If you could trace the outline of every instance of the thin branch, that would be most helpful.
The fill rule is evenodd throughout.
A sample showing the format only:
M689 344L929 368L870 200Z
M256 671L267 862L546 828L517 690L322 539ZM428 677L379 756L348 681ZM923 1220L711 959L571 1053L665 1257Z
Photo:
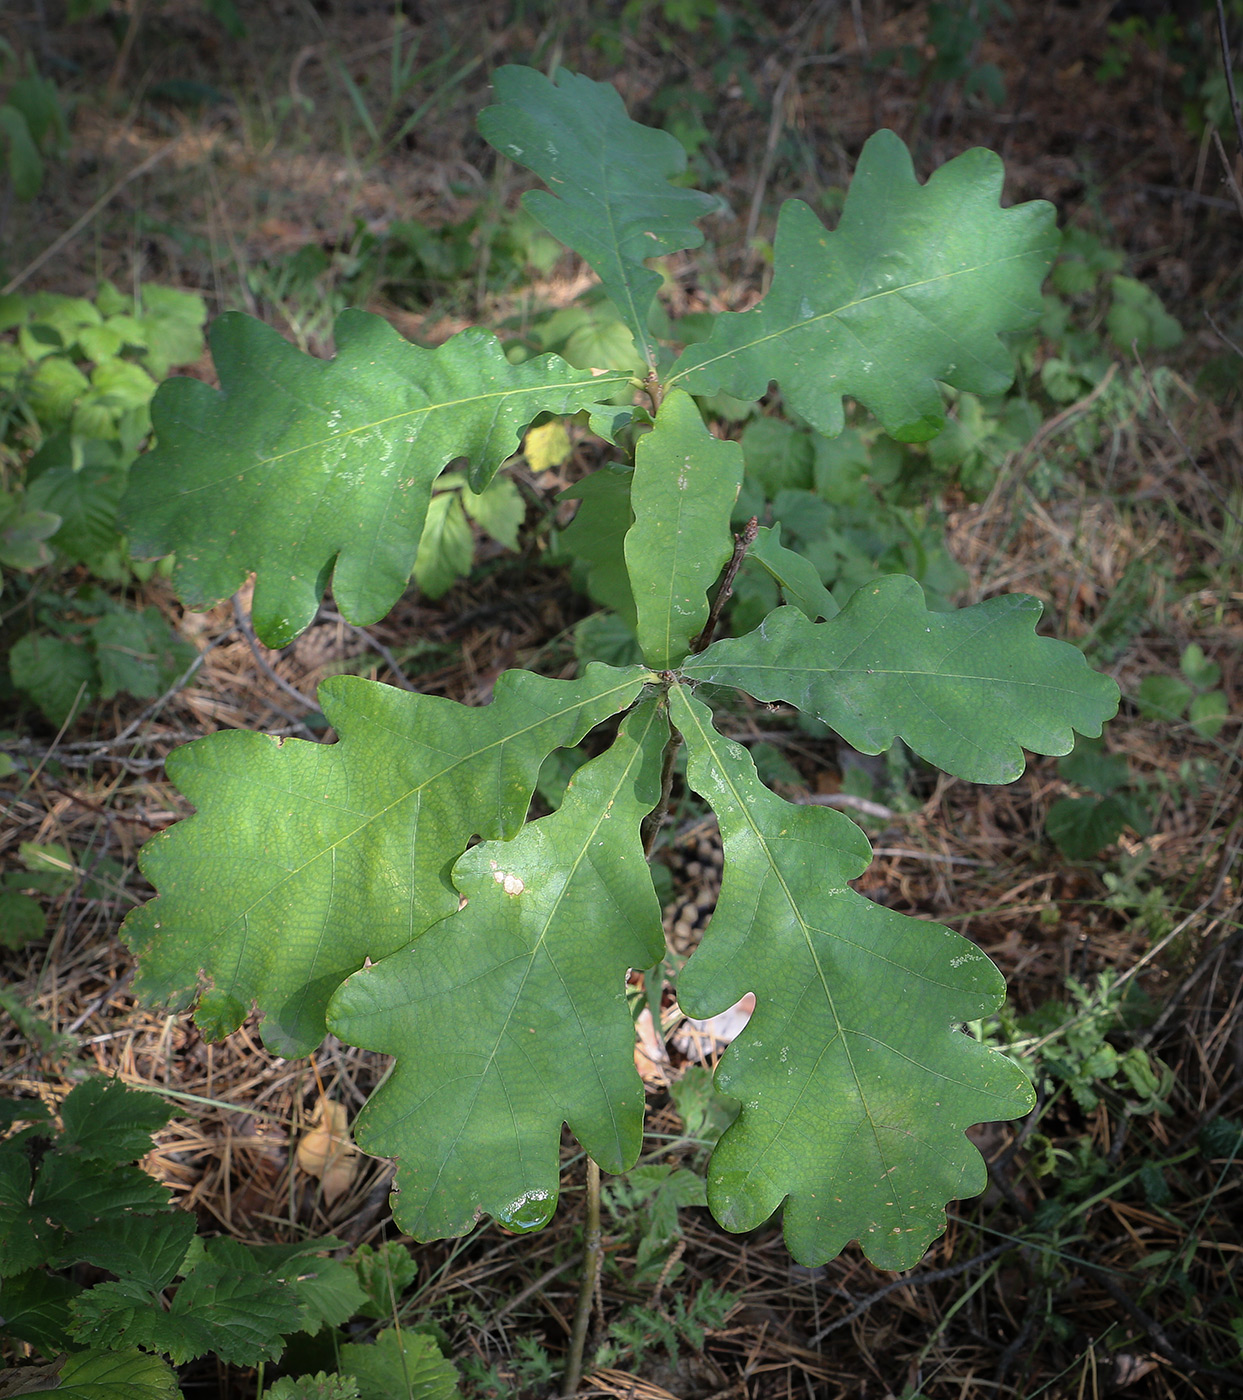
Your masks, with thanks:
M351 623L335 611L320 609L319 618L339 623L364 640L384 661L397 680L399 686L408 691L414 692L418 689L405 675L391 650L368 632L365 628Z
M703 630L691 645L691 655L701 653L710 644L724 607L732 593L733 584L747 552L756 539L758 532L758 519L754 515L740 534L736 535L733 555L725 570L720 587L712 604L708 620Z
M249 618L245 614L238 595L233 596L233 608L238 627L246 639L253 656L263 674L285 693L303 705L308 712L318 711L318 704L278 675L267 660L262 655Z
M586 1161L587 1214L584 1241L583 1274L573 1326L562 1390L563 1400L567 1400L577 1394L582 1375L584 1347L603 1256L600 1207L600 1168L589 1155Z
M809 1339L808 1346L815 1346L832 1333L849 1324L891 1293L901 1288L925 1285L953 1278L974 1268L991 1262L1016 1246L1011 1240L1007 1241L967 1260L942 1269L929 1271L896 1279L865 1298L848 1313L822 1329Z
M1243 151L1243 114L1235 88L1226 17L1223 0L1216 0L1219 33L1224 70L1236 135L1241 151Z

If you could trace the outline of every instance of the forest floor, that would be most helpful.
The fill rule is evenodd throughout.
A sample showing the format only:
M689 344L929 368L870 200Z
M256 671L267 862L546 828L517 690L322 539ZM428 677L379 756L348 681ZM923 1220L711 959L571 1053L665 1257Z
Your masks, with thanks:
M58 24L59 4L29 1L0 15L0 33L75 98L71 148L34 203L0 213L6 274L33 288L89 294L100 280L171 283L265 318L318 354L331 351L331 311L359 288L360 238L404 219L465 228L469 266L416 296L369 292L369 305L424 340L572 300L585 280L569 256L522 285L494 285L492 232L530 179L495 162L473 125L500 62L559 63L616 83L636 118L671 127L694 147L693 173L730 203L678 293L705 307L745 307L763 288L776 207L792 194L831 214L868 134L889 125L910 144L921 177L972 144L1004 155L1007 201L1051 199L1061 225L1091 229L1159 294L1187 331L1180 348L1163 354L1179 393L1109 420L1090 456L1065 448L1053 477L1034 480L1032 452L1011 453L986 499L946 498L948 548L972 580L963 602L1018 589L1046 602L1049 632L1080 642L1126 697L1107 738L1149 829L1128 828L1094 860L1068 861L1045 835L1049 807L1078 788L1043 758L1009 787L984 788L914 770L877 779L876 862L856 888L891 907L951 924L977 942L1006 974L1015 1015L1046 1012L1052 1071L1028 1120L972 1132L991 1169L986 1194L951 1206L948 1231L909 1275L879 1273L853 1247L819 1269L794 1265L775 1221L741 1238L725 1234L702 1209L681 1212L680 1272L661 1288L634 1280L642 1211L615 1198L596 1333L613 1348L579 1393L642 1400L806 1397L1199 1396L1243 1391L1243 1170L1208 1124L1243 1122L1243 789L1239 753L1243 707L1243 366L1231 346L1243 327L1243 225L1202 115L1215 38L1149 47L1107 4L978 3L984 34L958 66L938 67L925 4L629 4L398 4L396 33L421 39L418 62L394 85L394 5L270 0L239 43L191 0L149 5L130 47L102 20ZM485 548L473 574L435 603L412 593L365 634L325 607L305 636L279 653L257 645L230 603L193 615L158 580L142 590L203 653L193 684L149 706L121 695L56 733L29 710L13 722L40 759L28 781L0 778L0 870L18 870L21 843L62 844L80 876L52 907L48 937L0 954L5 985L43 1025L0 1024L0 1092L58 1099L90 1069L169 1095L180 1111L144 1163L206 1227L256 1242L330 1232L353 1244L397 1237L386 1210L390 1164L356 1157L347 1188L331 1202L294 1157L323 1095L356 1110L385 1069L378 1057L329 1041L308 1060L282 1061L264 1049L257 1019L220 1045L205 1043L190 1018L138 1005L119 922L152 893L136 867L142 842L191 810L161 769L174 746L222 727L311 736L316 682L343 669L391 681L397 663L419 690L482 704L501 670L539 657L550 675L574 667L569 633L590 607L558 569ZM487 1224L465 1239L412 1247L419 1271L402 1316L438 1328L471 1396L547 1396L564 1353L581 1249L582 1161L567 1134L562 1211L542 1233L518 1238ZM1190 645L1219 666L1230 717L1215 735L1144 717L1134 699L1144 677L1175 674ZM648 1067L648 1160L702 1167L668 1092L696 1047ZM788 796L831 795L847 776L833 742L793 731L778 746L797 774ZM1101 1044L1146 1053L1161 1082L1146 1100L1120 1072L1102 1085L1088 1063ZM682 906L714 862L711 830L685 805L675 832L701 869L677 863ZM254 1377L211 1362L183 1372L187 1396L251 1396ZM526 482L546 502L595 463L586 440L563 467ZM1092 409L1090 394L1040 429L1049 444ZM964 91L987 63L1003 85L996 102ZM76 237L48 246L98 201Z

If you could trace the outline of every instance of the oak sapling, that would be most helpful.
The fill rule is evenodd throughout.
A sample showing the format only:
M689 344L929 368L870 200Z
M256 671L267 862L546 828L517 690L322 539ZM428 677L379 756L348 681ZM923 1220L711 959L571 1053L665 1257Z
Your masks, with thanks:
M763 785L746 750L719 733L706 697L725 687L799 707L869 753L901 740L943 771L978 782L1010 782L1023 770L1022 748L1061 755L1115 713L1119 692L1069 644L1036 636L1037 600L1002 596L953 613L928 612L917 583L896 575L866 584L839 610L809 562L762 528L751 550L786 599L749 636L711 641L710 597L736 546L729 519L741 472L740 449L710 431L699 401L719 393L755 400L771 391L822 435L842 430L844 395L871 409L896 439L926 441L945 423L941 386L994 395L1012 378L1004 335L1035 324L1058 238L1049 204L1001 208L1002 162L989 151L967 151L920 184L899 138L881 131L865 145L836 231L795 200L779 216L771 289L752 311L719 314L709 338L675 355L650 328L660 278L649 258L699 245L714 200L671 183L686 166L676 139L630 121L614 88L561 70L554 79L512 66L495 74L496 103L479 118L486 139L548 184L523 200L530 213L594 268L648 369L575 368L553 354L511 365L493 335L470 329L435 350L411 345L379 318L350 310L337 323L335 360L316 362L246 316L221 317L211 336L222 388L174 379L154 401L158 448L136 467L124 507L130 538L155 554L176 550L178 587L196 607L231 593L255 570L255 628L270 645L285 644L310 623L330 579L340 613L359 625L382 618L408 584L436 475L464 456L471 488L482 492L538 415L585 413L602 436L638 441L631 468L608 482L625 535L611 565L643 654L638 666L589 665L576 681L509 671L482 709L343 676L321 685L320 702L339 739L329 746L232 731L201 739L172 755L167 768L199 812L146 845L143 866L160 894L125 923L146 997L196 1009L205 1033L224 1037L257 1005L266 1042L285 1056L311 1052L325 1033L395 1056L395 1070L358 1117L358 1145L399 1160L394 1218L417 1238L465 1233L484 1214L520 1230L543 1225L555 1209L563 1121L605 1171L624 1171L640 1152L643 1104L624 993L626 969L659 963L664 937L642 837L660 817L676 745L686 745L686 781L717 813L725 848L720 903L677 988L684 1009L705 1017L754 992L756 1013L720 1063L718 1085L743 1103L708 1164L708 1203L727 1229L749 1230L785 1203L786 1241L798 1261L820 1264L855 1238L878 1267L910 1268L944 1227L946 1201L982 1190L985 1168L964 1129L1026 1112L1032 1091L1012 1062L960 1032L1003 1000L1002 977L978 948L950 930L873 905L848 887L871 859L866 836L841 813L789 804ZM622 713L615 742L577 771L557 812L526 820L542 760Z

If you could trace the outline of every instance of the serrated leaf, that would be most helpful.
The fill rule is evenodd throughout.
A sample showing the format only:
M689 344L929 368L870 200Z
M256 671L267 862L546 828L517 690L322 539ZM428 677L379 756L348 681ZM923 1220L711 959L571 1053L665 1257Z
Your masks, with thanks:
M407 1246L396 1240L383 1242L375 1248L361 1243L353 1253L352 1263L367 1300L358 1310L362 1315L382 1319L395 1317L403 1294L417 1276L417 1266Z
M301 1329L303 1309L294 1289L264 1273L235 1268L210 1258L196 1266L178 1289L169 1316L178 1323L188 1323L210 1335L210 1350L228 1364L251 1366L279 1359L284 1348L286 1336ZM179 1362L183 1359L174 1354L173 1359Z
M176 635L158 608L151 606L140 611L120 607L100 617L93 627L93 638L100 679L99 695L104 701L123 691L139 698L152 698L163 693L188 669L198 654L194 646Z
M352 1377L322 1372L296 1377L282 1377L264 1391L265 1400L361 1400L357 1384Z
M479 113L478 128L493 148L530 169L548 184L553 193L532 190L523 197L523 207L555 236L591 264L652 368L656 366L656 350L648 329L648 314L661 281L661 274L644 266L645 259L700 246L704 235L693 221L721 208L716 198L669 183L686 170L686 151L673 135L632 122L615 87L558 68L555 84L534 69L505 65L492 74L498 104Z
M413 568L434 479L451 458L469 458L471 488L481 491L518 446L524 427L541 412L570 413L602 403L627 376L592 376L550 356L511 366L494 336L468 329L435 350L413 345L377 316L346 310L335 323L336 358L324 362L301 353L264 324L237 313L224 314L212 326L211 347L222 387L217 391L189 377L166 380L151 405L158 446L135 463L121 515L135 556L152 557L178 551L173 580L183 601L199 609L231 594L256 569L255 630L270 647L283 646L310 624L331 574L337 606L350 621L364 625L382 618L402 593Z
M87 1230L109 1217L114 1219L128 1213L149 1214L166 1211L170 1201L169 1189L135 1166L104 1160L85 1160L56 1151L45 1157L36 1178L32 1199L32 1211L42 1220L60 1225L71 1232Z
M1127 810L1117 798L1061 798L1052 804L1046 816L1045 831L1064 856L1072 860L1090 860L1118 837L1128 823Z
M1013 379L1013 359L999 335L1034 325L1041 313L1040 286L1059 249L1052 205L1042 202L1000 209L1003 169L999 156L977 148L939 168L923 186L916 180L908 151L896 134L881 130L864 145L838 227L829 233L806 204L787 200L778 219L772 288L752 311L719 315L709 340L686 348L666 382L701 396L724 391L741 398L758 399L776 379L788 406L827 437L843 428L842 395L850 395L875 412L890 435L904 441L923 441L937 433L946 419L938 382L983 395L1002 393Z
M761 786L746 751L716 733L707 708L677 685L671 690L671 718L688 744L688 782L716 810L725 849L721 895L701 945L678 978L679 1005L698 1018L718 1014L752 991L757 1005L746 1028L725 1053L715 1079L719 1090L742 1101L742 1112L715 1148L708 1170L708 1200L716 1219L734 1232L756 1228L785 1200L784 1233L792 1256L807 1265L823 1263L855 1238L877 1268L909 1269L944 1228L946 1202L984 1189L985 1165L963 1130L975 1122L1011 1119L1029 1110L1033 1099L1029 1081L1013 1062L960 1032L960 1023L992 1013L1004 998L1004 981L986 956L959 934L872 903L847 887L869 864L870 847L859 827L837 811L788 804Z
M97 684L97 674L93 658L89 650L67 639L36 633L27 633L16 641L9 651L8 664L14 686L26 693L53 724L63 725L89 701Z
M46 930L46 917L43 909L37 900L26 894L8 891L0 891L0 947L16 949L35 939L42 937Z
M82 1290L76 1283L41 1268L4 1278L0 1299L0 1328L8 1338L28 1343L51 1356L69 1345L68 1325L70 1320L69 1303ZM2 1381L9 1372L0 1370L0 1395L4 1394Z
M663 399L653 430L642 438L637 446L630 497L635 519L625 538L624 553L637 613L637 632L644 659L655 670L666 670L682 660L707 621L709 609L707 592L732 554L733 539L729 529L730 514L742 482L743 464L739 444L717 439L708 431L692 398L676 390Z
M557 813L528 825L510 842L483 842L454 865L453 879L468 903L397 954L352 976L333 996L329 1026L349 1043L396 1056L394 1071L357 1117L354 1136L364 1150L399 1159L393 1215L403 1230L422 1240L464 1234L487 1212L512 1231L540 1228L555 1210L559 1180L559 1143L563 1121L606 1172L620 1172L632 1164L642 1144L643 1089L633 1059L634 1031L624 996L627 969L652 965L665 951L659 908L640 842L639 824L659 799L661 755L669 731L662 712L651 701L629 714L612 748L576 772Z
M52 1388L22 1392L28 1396L54 1396L61 1400L180 1400L181 1392L175 1373L159 1358L134 1350L88 1350L66 1356L59 1365L59 1383Z
M895 574L861 587L832 621L814 624L795 608L780 608L747 637L721 640L681 668L689 679L737 686L761 701L785 701L831 725L849 744L865 753L880 753L899 737L924 758L956 776L979 782L1011 782L1024 771L1023 747L1044 754L1065 754L1074 746L1074 731L1095 738L1117 709L1119 693L1113 679L1090 670L1081 652L1067 643L1033 634L1043 605L1028 595L1003 595L952 613L928 612L918 583Z
M524 820L540 765L549 751L577 743L596 723L632 703L649 673L596 667L575 683L509 671L497 681L493 703L473 709L443 698L413 694L354 677L333 677L318 690L323 712L340 737L332 746L233 731L198 740L169 756L167 773L199 810L196 816L146 843L140 863L161 897L129 915L122 932L139 959L141 996L187 1004L202 982L210 989L197 1010L198 1024L214 1039L236 1029L255 1000L265 1013L264 1039L278 1054L306 1054L323 1036L323 1010L333 989L369 957L374 961L395 951L458 907L448 870L475 834L494 840L514 834Z
M341 1366L357 1381L360 1400L455 1400L460 1400L456 1384L456 1371L453 1365L442 1357L434 1338L424 1333L387 1329L381 1332L373 1345L347 1344L341 1348Z
M779 586L786 601L796 607L811 621L834 618L841 609L822 582L814 566L806 556L786 548L780 542L781 530L779 526L758 528L755 541L746 557L762 567Z
M151 1137L169 1122L174 1110L154 1093L131 1089L119 1081L100 1077L90 1079L74 1088L61 1105L63 1129L59 1145L62 1151L79 1154L85 1158L114 1163L134 1162L152 1149Z
M299 1260L297 1268L288 1271L284 1279L301 1306L298 1329L315 1335L324 1326L334 1327L343 1325L361 1309L367 1297L348 1261L312 1257Z
M76 471L69 459L72 451L66 435L55 442L64 450L55 454L57 460L29 483L27 501L60 517L60 524L51 540L63 554L78 562L88 561L118 546L117 510L126 485L127 473L116 459L94 463L88 462ZM111 458L116 448L107 444L105 450ZM37 456L43 457L49 443Z
M211 1328L197 1317L175 1316L164 1309L149 1290L129 1281L100 1283L77 1296L71 1303L71 1335L81 1344L113 1350L128 1346L159 1352L172 1358L175 1364L181 1365L214 1349L215 1337Z
M124 1214L107 1214L95 1225L72 1235L58 1258L57 1267L65 1267L73 1263L86 1262L108 1271L143 1288L158 1292L168 1285L178 1272L196 1228L196 1218L187 1211L172 1211L155 1216Z

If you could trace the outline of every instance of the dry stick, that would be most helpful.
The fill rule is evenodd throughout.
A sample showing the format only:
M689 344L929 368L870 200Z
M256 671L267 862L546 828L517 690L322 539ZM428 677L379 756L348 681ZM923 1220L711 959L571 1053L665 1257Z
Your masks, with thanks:
M1226 17L1223 0L1216 0L1219 32L1224 70L1236 134L1241 150L1243 150L1243 114L1235 88L1229 45Z
M137 166L115 183L64 233L57 238L27 266L0 289L0 295L6 295L12 292L77 236L120 192L124 187L150 170L173 149L173 143L169 143L151 154Z
M976 1267L989 1263L1007 1251L1016 1247L1013 1240L1007 1241L967 1260L945 1268L926 1272L894 1280L864 1299L848 1313L822 1329L809 1339L808 1346L815 1346L830 1334L847 1325L891 1293L902 1287L924 1285L949 1279Z
M247 641L254 658L264 675L288 695L303 705L308 712L315 712L319 706L295 687L280 677L260 653L258 643L250 621L246 616L238 595L233 596L233 607L237 624Z
M584 1244L583 1275L572 1331L562 1390L563 1400L569 1400L577 1394L582 1375L584 1346L603 1255L600 1215L600 1168L589 1155L586 1160L587 1217Z
M1212 132L1212 139L1222 164L1225 178L1233 198L1235 206L1243 216L1243 193L1235 177L1233 169L1218 133L1214 128Z
M370 634L364 627L351 623L335 611L321 609L319 617L325 620L338 622L364 640L385 662L397 680L398 686L413 693L417 688L405 675L391 650L384 644Z
M712 604L707 622L703 630L691 645L691 655L704 651L711 642L725 604L731 594L734 581L749 548L756 540L758 533L758 518L753 516L742 532L735 536L735 544L732 557L725 570L720 587Z

